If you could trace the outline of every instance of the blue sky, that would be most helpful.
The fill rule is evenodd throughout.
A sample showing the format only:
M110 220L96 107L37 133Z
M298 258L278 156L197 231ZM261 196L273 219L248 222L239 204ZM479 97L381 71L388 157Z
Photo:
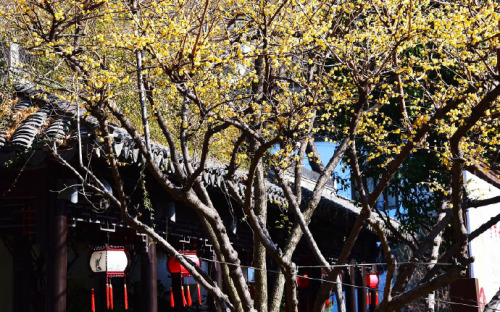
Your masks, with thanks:
M323 142L315 142L319 154L324 165L326 165L332 156L333 156L336 146L337 145L329 142ZM342 168L346 166L341 162L337 167L334 172L335 176L344 179L350 179L350 173L348 168L345 169L345 172L342 172ZM337 194L347 198L351 198L351 192L350 188L345 189L341 189L341 186L338 182ZM307 169L312 170L307 159L304 159L304 164Z

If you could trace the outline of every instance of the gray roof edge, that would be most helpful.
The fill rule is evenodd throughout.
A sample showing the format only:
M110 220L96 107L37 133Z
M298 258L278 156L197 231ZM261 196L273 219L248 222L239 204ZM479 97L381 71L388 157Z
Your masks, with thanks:
M16 83L14 87L18 96L22 98L29 97L41 102L52 109L65 114L66 116L71 115L76 119L76 112L77 106L69 102L47 92L31 83ZM361 209L358 203L352 200L343 197L336 194L335 188L327 184L322 193L322 199L318 205L322 206L328 202L333 203L336 208L340 208L348 212L359 215ZM205 171L212 177L204 182L216 188L222 189L220 178L216 177L226 170L223 164L218 161L211 161ZM120 140L113 140L114 144L126 143L129 148L134 149L135 143L129 133L124 129L118 125L110 124L111 134ZM268 200L274 198L275 202L286 203L282 189L270 181L267 182L268 191ZM153 142L153 149L156 155L165 155L168 159L170 155L169 147ZM307 177L302 177L302 188L309 192L313 192L317 181ZM97 127L96 119L80 117L88 125ZM141 157L133 158L128 157L127 162L138 164L142 163ZM399 227L399 223L390 217L390 221L396 229ZM238 178L244 178L245 174L239 171ZM287 178L293 182L291 175L287 172ZM377 222L385 222L377 216L376 216ZM84 117L84 114L79 115ZM123 149L123 146L118 147Z

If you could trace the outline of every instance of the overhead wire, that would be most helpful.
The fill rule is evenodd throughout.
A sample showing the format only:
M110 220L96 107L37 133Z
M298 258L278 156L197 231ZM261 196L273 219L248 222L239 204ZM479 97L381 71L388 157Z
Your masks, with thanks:
M306 266L297 266L297 268L324 268L328 267L332 268L339 267L350 267L371 266L387 266L387 263L359 263L355 264L350 264L332 265L326 266L322 265ZM421 262L398 262L397 265L411 264L420 265L434 265L449 266L454 265L456 264L450 263L441 263Z
M297 274L297 278L298 277L302 279L306 279L316 281L320 281L324 283L335 284L340 284L346 286L362 289L368 289L368 287L364 286L355 285L347 283L327 280L320 278L311 277L306 275L301 275ZM383 265L387 265L384 263L365 263L361 264L354 264L338 265L334 265L330 266L331 268L338 267L357 267L364 266ZM265 271L271 273L279 274L283 274L283 272L275 270L264 269L258 268L251 266L241 265L237 265L243 268L248 268L259 271ZM200 257L200 260L228 265L236 266L236 264L207 258ZM419 262L404 262L397 264L399 265L407 263L417 264L422 265L428 265L431 263ZM297 266L297 269L302 268L323 268L326 266ZM453 265L450 263L437 263L437 265Z
M302 275L296 274L299 278L331 284L338 284L358 289L370 289L366 286L361 286L343 282L324 280L326 279L311 277L306 275ZM435 302L442 302L440 303L459 305L476 308L483 308L485 307L477 305L458 302L450 301L439 299L434 299ZM388 265L385 263L364 263L360 264L356 264L334 265L330 266L331 268L338 267L357 267L379 265ZM454 265L451 263L437 263L415 262L402 262L397 265L407 264L426 265L434 264L432 265L444 265L442 266ZM277 274L283 274L283 272L272 270L257 268L252 266L238 265L241 267L246 268L250 268L255 270L264 271ZM205 261L212 262L216 262L221 264L232 265L236 265L236 264L228 262L221 261L200 257L200 259ZM327 266L318 265L320 266L300 266L300 268L322 268ZM490 308L491 311L498 311L500 312L500 308ZM428 298L422 298L425 300L429 300ZM471 302L475 302L472 299ZM297 265L297 270L299 267Z
M484 309L486 307L472 304L468 304L459 302L448 301L440 299L434 299L434 301L443 303L448 304L458 305L465 306L469 307L476 308ZM489 308L489 310L494 311L500 311L500 309L498 308ZM430 299L426 299L424 300L428 300Z
M327 268L327 267L331 268L342 267L342 268L347 267L355 267L378 266L387 266L387 263L357 263L355 264L351 264L331 265L327 266L323 265L303 266L297 266L297 269L302 268ZM412 264L419 265L432 265L451 266L457 264L449 263L442 263L420 262L400 262L396 265ZM217 262L221 264L231 265L236 266L236 264L228 262L219 261L214 259L202 258L200 256L200 259L211 262ZM253 268L257 270L262 270L251 266L247 266L238 264L238 266L249 268Z

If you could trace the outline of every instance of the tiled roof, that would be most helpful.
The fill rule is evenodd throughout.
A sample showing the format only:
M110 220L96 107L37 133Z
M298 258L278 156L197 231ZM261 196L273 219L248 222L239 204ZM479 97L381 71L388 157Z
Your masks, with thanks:
M58 146L61 154L74 155L77 139L77 106L31 85L24 84L15 86L19 100L12 109L15 114L26 110L33 110L21 123L13 125L4 120L0 120L0 167L10 166L14 159L24 159L29 163L36 165L41 163L46 156L47 144ZM144 161L131 136L121 127L110 125L110 133L113 137L113 145L115 156L122 162L133 165L142 165ZM97 120L93 117L81 117L80 132L85 152L99 158L104 156L103 149L96 133L98 129ZM327 184L318 207L322 209L341 211L351 214L358 215L360 210L356 202L339 196L335 193L335 189ZM223 177L226 170L221 166L211 166L200 176L207 185L223 191L227 189ZM156 143L152 143L153 158L157 165L167 173L171 173L173 169L168 148ZM282 204L286 202L283 192L280 187L272 183L268 183L268 198L271 203ZM311 196L315 183L311 178L304 178L302 186L305 200ZM240 182L239 191L243 194L246 186ZM85 116L85 110L80 107L80 116Z

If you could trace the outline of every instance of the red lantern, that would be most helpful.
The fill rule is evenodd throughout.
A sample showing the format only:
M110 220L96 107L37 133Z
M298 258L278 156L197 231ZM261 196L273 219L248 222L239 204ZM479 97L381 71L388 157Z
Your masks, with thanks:
M192 275L187 271L185 267L181 265L177 259L173 257L170 257L167 264L168 270L173 274L181 274L181 277L187 277ZM195 251L187 251L183 252L179 252L182 254L187 258L192 261L198 266L200 266L200 260L197 256Z
M370 288L377 288L379 282L378 275L375 273L371 273L366 276L366 285Z
M191 275L184 266L182 266L178 260L174 257L170 257L167 263L168 270L172 274L180 274L182 281L184 277L190 277ZM189 285L187 285L186 290L186 295L185 295L183 282L181 285L181 293L183 302L183 306L192 306L192 299L190 291ZM200 268L200 258L196 255L196 251L182 251L180 253L193 262ZM198 302L201 306L201 298L199 285L197 285ZM175 307L173 293L171 288L171 307Z
M302 275L304 276L297 276L297 286L299 289L303 289L308 288L309 284L309 279L307 274Z
M366 276L366 284L371 290L368 291L367 300L368 304L377 306L378 304L378 293L377 289L379 281L378 275L375 273L371 273ZM375 290L375 296L372 296L372 291Z

